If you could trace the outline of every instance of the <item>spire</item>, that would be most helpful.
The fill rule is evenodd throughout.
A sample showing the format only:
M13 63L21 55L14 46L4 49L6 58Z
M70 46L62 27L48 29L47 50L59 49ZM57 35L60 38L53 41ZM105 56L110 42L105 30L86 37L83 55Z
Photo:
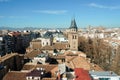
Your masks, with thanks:
M70 25L69 29L76 29L77 30L78 29L76 23L75 19L74 17L71 21L71 25Z

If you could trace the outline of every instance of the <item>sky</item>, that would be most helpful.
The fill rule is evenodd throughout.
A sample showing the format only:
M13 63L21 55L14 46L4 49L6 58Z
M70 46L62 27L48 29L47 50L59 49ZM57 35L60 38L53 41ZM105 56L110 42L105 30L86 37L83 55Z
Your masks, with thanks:
M7 27L28 27L47 28L69 28L72 19L75 18L78 28L84 28L90 26L88 25L95 26L114 27L120 27L120 0L0 0L0 27L6 26Z

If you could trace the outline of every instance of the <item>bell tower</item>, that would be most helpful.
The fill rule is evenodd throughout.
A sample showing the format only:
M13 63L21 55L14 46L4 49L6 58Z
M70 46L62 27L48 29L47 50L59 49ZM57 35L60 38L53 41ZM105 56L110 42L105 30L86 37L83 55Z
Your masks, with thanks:
M77 25L75 19L72 19L71 22L71 24L69 28L68 38L70 47L70 50L77 51L78 49L78 30Z

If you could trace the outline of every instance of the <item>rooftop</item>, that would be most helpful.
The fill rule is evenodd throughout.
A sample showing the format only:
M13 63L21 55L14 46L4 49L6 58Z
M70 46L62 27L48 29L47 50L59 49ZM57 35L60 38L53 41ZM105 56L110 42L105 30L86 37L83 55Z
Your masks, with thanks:
M8 72L3 79L4 80L26 80L26 76L27 72L14 71L10 71L12 72Z
M34 64L28 63L30 64L26 64L24 65L22 70L29 70L37 68L44 68L46 72L47 72L51 71L55 69L57 70L58 68L57 67L59 66L55 65L49 65L37 64L36 65Z
M70 68L72 69L79 68L83 68L85 70L92 70L99 71L103 71L103 69L97 65L95 64L94 63L94 67L92 63L89 63L89 60L88 62L87 58L79 56L67 56L65 57L66 61L66 65Z
M89 74L93 75L96 76L94 75L99 76L118 76L118 75L111 71L89 71Z
M81 68L76 68L74 69L76 77L75 80L91 80L91 78L88 71L85 70Z
M41 51L39 50L34 50L29 53L25 54L25 58L33 59L33 58L39 54L41 54Z
M76 23L75 19L74 18L71 22L71 24L69 28L70 29L75 28L77 30L78 29Z

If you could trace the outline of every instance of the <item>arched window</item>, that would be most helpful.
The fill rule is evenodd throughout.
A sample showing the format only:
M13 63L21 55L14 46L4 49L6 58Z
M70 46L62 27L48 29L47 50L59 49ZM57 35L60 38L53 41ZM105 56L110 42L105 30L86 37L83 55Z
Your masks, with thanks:
M77 39L77 36L75 34L75 39Z
M74 39L74 35L73 34L72 39Z
M48 45L48 42L45 44Z

